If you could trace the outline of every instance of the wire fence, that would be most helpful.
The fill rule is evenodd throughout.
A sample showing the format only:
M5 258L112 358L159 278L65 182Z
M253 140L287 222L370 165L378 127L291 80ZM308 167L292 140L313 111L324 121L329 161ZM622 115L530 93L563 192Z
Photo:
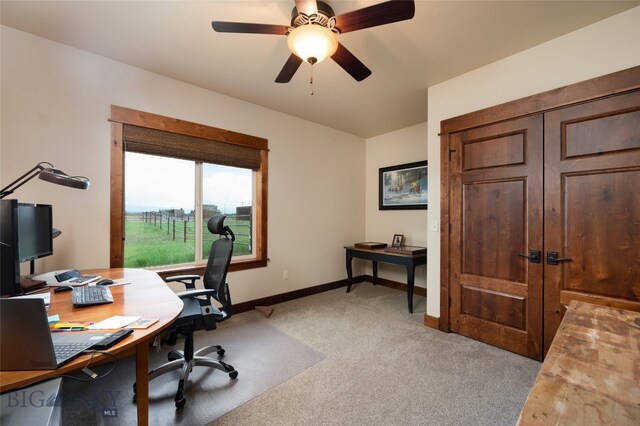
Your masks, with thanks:
M126 222L141 222L152 225L159 231L158 237L166 241L180 241L187 243L195 242L195 213L185 213L179 210L167 210L163 211L147 211L131 213L126 213ZM228 214L224 224L231 228L236 237L234 254L252 254L252 213L246 214ZM205 211L203 215L203 249L207 254L211 243L218 237L208 231L207 222L210 217L214 216L215 212Z

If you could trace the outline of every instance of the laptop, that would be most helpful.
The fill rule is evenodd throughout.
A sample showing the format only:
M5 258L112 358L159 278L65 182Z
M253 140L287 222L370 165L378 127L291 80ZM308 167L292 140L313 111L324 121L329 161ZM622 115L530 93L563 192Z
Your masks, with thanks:
M86 275L82 274L79 270L76 269L63 272L55 275L56 280L58 283L58 285L83 285L99 280L101 277L97 275Z
M111 334L110 332L68 332L52 333L49 328L45 305L42 299L29 299L12 298L8 299L0 299L0 371L38 370L55 369L79 356L94 344Z

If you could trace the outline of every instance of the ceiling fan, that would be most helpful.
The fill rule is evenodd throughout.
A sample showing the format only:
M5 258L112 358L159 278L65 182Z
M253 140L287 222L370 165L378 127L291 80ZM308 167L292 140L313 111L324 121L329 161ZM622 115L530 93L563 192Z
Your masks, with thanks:
M213 21L212 26L216 32L287 35L287 44L292 52L276 79L277 83L288 83L304 60L312 65L330 57L357 81L362 81L371 74L370 70L337 40L338 34L364 29L410 19L415 15L415 5L413 0L392 0L335 16L333 9L326 2L313 0L295 0L295 6L291 12L291 25L280 25L252 23Z

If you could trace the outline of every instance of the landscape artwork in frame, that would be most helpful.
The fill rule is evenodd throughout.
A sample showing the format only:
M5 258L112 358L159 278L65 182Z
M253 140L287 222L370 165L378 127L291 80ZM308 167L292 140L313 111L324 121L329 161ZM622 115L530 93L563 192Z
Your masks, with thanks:
M382 168L379 169L379 210L428 209L428 203L427 197L428 193L427 161L423 161Z

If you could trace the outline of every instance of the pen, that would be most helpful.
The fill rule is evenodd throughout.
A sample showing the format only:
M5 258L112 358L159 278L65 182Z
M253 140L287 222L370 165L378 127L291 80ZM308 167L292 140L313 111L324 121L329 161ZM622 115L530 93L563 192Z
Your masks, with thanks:
M83 331L86 329L83 327L73 327L71 328L59 328L51 330L51 332L64 332L79 331Z
M73 330L83 330L87 328L87 327L95 323L91 322L66 322L62 321L64 322L58 322L54 327L54 329Z

